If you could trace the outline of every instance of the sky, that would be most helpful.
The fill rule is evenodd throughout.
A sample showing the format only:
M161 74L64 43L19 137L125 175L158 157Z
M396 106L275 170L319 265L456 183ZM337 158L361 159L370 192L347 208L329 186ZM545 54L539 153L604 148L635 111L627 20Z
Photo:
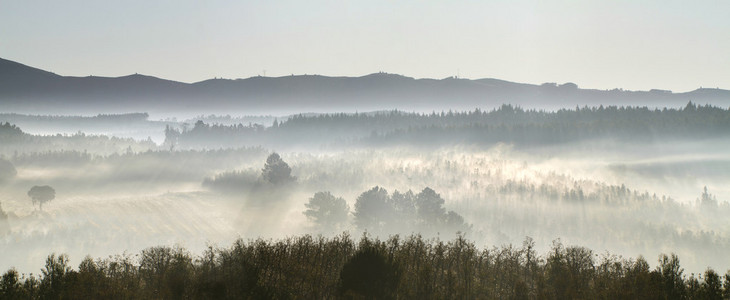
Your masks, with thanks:
M583 88L645 90L655 88L682 92L704 87L730 89L730 1L426 1L390 0L340 1L193 1L187 0L165 1L77 1L0 0L0 57L67 76L121 76L138 73L185 82L195 82L213 78L245 78L258 75L279 76L294 74L317 74L331 76L360 76L381 71L419 78L495 78L524 83L572 82Z

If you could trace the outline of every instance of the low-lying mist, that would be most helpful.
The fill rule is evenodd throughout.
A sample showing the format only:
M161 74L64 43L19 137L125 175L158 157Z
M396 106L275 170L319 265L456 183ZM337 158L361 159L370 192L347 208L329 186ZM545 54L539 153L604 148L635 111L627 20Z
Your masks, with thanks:
M234 239L279 238L307 233L331 236L347 231L356 236L364 230L375 236L420 233L427 237L449 240L460 234L482 246L519 244L528 236L534 239L540 253L547 251L553 240L630 257L645 256L651 264L660 253L677 253L687 271L700 272L709 266L722 270L730 265L726 255L730 250L730 221L722 217L730 212L726 183L730 156L717 150L728 143L721 139L698 144L655 143L638 146L605 140L521 149L504 143L488 148L476 146L443 146L436 150L409 146L299 152L279 152L282 162L290 168L290 179L279 183L265 172L270 150L259 148L220 150L163 150L82 155L72 152L20 154L4 158L13 164L17 174L0 185L2 208L8 216L0 237L0 247L6 254L0 262L0 269L15 267L22 272L38 272L49 253L68 253L74 266L85 256L100 257L121 253L136 253L149 246L179 244L198 254L208 245L229 245ZM328 223L304 214L308 205L318 192L329 192L333 199L344 199L346 212L344 221ZM463 219L464 226L431 226L417 209L423 205L417 196L428 188L438 195L434 209L444 214L432 220L446 220L450 211ZM26 193L34 185L51 185L56 191L55 198L38 209ZM375 223L364 223L357 210L375 212L377 216L403 216L408 210L392 203L406 203L414 209L407 218L380 217ZM374 208L366 193L378 186L383 204Z

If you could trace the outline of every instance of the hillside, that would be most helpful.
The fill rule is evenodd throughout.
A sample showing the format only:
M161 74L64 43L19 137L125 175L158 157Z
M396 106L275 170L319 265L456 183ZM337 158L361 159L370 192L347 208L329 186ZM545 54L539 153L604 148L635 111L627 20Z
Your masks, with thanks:
M624 105L658 107L681 107L689 101L700 104L711 104L723 107L730 105L730 90L703 88L681 94L661 90L641 91L581 89L573 83L558 84L548 83L540 85L517 83L495 79L418 79L394 74L378 73L357 77L332 77L316 75L295 75L279 77L254 77L243 79L212 79L189 84L137 74L119 77L76 77L62 76L0 58L0 103L4 112L61 113L119 113L135 111L148 111L154 114L226 113L237 112L248 114L283 114L304 112L367 111L386 109L427 112L454 109L492 108L507 103L527 108L552 109L589 105Z

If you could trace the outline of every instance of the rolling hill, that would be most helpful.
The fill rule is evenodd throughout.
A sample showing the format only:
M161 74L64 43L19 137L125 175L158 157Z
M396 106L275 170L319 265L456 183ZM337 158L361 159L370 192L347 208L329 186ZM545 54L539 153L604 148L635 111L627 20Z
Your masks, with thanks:
M552 109L589 105L624 105L658 107L680 107L691 101L701 104L707 103L724 107L730 106L730 90L716 89L700 89L683 93L658 90L640 91L581 89L573 83L560 84L548 83L539 85L518 83L494 79L464 79L451 77L443 79L417 79L396 74L376 73L358 77L332 77L316 75L297 75L278 77L254 77L243 79L212 79L194 83L185 83L137 74L119 77L77 77L63 76L0 58L0 111L41 114L149 112L155 114L227 113L250 114L284 114L302 112L347 112L392 109L427 112L453 109L462 110L477 108L489 109L507 103L527 108Z

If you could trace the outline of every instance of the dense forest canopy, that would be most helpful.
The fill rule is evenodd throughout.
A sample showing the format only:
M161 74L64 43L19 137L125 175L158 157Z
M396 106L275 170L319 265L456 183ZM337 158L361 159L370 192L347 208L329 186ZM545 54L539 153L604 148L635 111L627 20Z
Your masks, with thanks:
M458 144L490 146L499 143L509 143L518 146L540 146L591 140L609 139L626 142L643 143L682 139L700 140L727 137L730 126L730 110L708 105L698 105L691 102L681 109L613 106L581 107L551 111L524 109L507 104L490 111L481 110L422 113L410 113L396 110L367 113L297 114L270 121L273 117L261 119L247 118L258 122L230 124L237 119L227 116L203 116L195 121L149 121L146 113L118 115L100 115L92 117L33 116L12 114L0 114L0 134L6 142L6 147L22 147L23 143L54 144L65 150L71 150L76 142L70 142L72 138L88 136L98 139L87 150L113 151L106 144L125 144L136 151L155 148L153 144L130 143L130 139L111 138L108 143L98 134L88 135L81 131L98 132L114 131L115 124L135 124L136 140L147 139L138 134L151 134L168 149L209 149L260 146L284 149L298 146L320 147L404 145L423 146L436 146ZM27 135L16 124L24 123L36 132L47 132L43 125L66 128L65 135Z
M491 145L501 142L524 146L549 145L588 140L613 139L628 142L643 143L666 139L703 139L727 137L730 126L730 110L707 105L698 106L690 102L682 109L650 109L646 107L624 107L610 106L588 107L550 111L527 110L509 105L490 111L477 110L461 112L445 112L425 114L396 111L374 113L299 115L294 116L268 127L258 124L221 125L196 122L192 128L183 128L168 135L168 143L178 142L182 148L214 147L232 147L255 144L271 145L285 147L284 141L305 145L354 145L361 146L396 145L435 146L461 144Z

